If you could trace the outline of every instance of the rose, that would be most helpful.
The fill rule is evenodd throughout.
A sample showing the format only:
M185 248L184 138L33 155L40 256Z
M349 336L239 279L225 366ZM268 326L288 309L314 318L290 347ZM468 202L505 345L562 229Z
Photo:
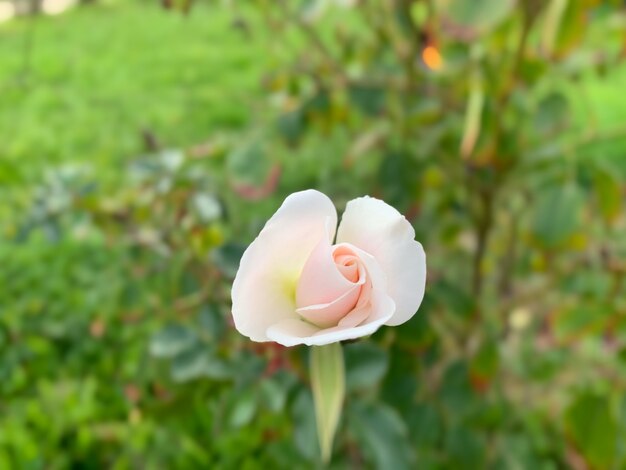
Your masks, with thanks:
M426 278L425 254L420 243L414 240L415 233L411 225L396 209L375 198L363 197L349 201L337 231L337 214L329 198L316 190L307 190L290 195L243 254L232 288L232 312L235 325L239 332L255 341L274 341L285 346L293 346L298 344L321 345L371 334L384 324L394 326L406 322L415 314L423 298Z

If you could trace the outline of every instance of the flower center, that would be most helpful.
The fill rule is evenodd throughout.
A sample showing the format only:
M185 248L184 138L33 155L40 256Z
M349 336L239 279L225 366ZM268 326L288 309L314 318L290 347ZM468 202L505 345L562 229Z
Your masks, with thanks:
M339 272L350 282L355 283L359 281L360 277L358 257L353 254L346 246L339 246L334 249L333 258Z

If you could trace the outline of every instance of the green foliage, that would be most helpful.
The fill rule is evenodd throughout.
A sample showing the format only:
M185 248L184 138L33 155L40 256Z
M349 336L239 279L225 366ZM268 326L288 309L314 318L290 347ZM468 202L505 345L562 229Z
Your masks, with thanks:
M394 204L412 222L429 258L428 287L420 312L403 325L345 345L346 397L329 468L622 469L626 464L626 248L624 230L626 122L624 94L624 16L617 1L555 0L548 2L425 0L278 2L254 1L229 6L171 1L171 12L143 3L106 2L78 8L58 17L21 18L0 26L0 132L4 137L0 158L0 468L322 468L305 349L252 343L235 332L230 316L230 287L243 251L287 193L312 186L326 191L340 206L365 192Z

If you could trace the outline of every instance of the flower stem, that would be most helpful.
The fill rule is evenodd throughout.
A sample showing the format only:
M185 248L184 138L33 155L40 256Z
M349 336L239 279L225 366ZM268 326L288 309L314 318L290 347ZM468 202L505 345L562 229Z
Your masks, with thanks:
M339 421L345 393L345 375L342 345L338 342L322 346L312 346L310 353L310 374L316 415L317 429L322 461L328 464L331 456L334 437Z

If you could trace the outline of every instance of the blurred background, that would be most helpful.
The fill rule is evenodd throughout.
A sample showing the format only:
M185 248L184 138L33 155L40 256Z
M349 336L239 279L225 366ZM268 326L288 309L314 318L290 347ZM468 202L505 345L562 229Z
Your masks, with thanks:
M331 468L522 469L626 470L626 21L624 1L576 0L258 0L254 1L0 0L0 469L320 468L305 348L252 343L235 332L230 316L230 287L242 252L288 193L307 188L323 190L342 210L348 200L366 193L383 199L408 216L428 254L428 283L423 307L408 323L345 345L348 393Z

